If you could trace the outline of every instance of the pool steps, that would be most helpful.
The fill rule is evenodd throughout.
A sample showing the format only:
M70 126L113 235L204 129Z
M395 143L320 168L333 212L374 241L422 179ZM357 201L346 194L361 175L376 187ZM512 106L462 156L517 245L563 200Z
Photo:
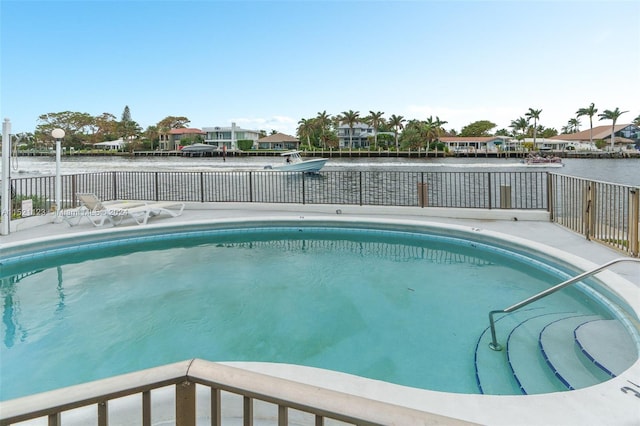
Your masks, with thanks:
M636 344L619 321L606 319L597 315L580 315L570 312L548 312L543 308L534 308L500 317L497 322L501 334L507 336L505 350L497 352L487 348L491 338L489 330L485 329L476 344L475 363L476 380L480 393L497 395L550 393L583 388L605 381L630 367L637 358ZM610 347L615 347L617 351L611 351Z

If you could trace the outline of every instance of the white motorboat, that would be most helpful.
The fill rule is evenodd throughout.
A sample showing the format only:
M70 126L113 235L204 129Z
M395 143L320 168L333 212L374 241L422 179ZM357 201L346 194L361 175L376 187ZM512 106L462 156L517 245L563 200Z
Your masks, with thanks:
M295 150L281 153L281 156L284 157L284 164L275 166L266 166L265 169L281 171L296 171L314 173L319 172L324 166L328 159L322 158L305 160L304 161L300 155L301 151Z

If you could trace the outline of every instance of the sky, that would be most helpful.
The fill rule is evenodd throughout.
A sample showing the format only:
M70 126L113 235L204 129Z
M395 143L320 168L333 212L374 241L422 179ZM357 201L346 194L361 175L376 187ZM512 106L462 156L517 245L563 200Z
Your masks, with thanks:
M42 114L70 111L99 115L110 112L119 120L128 105L132 118L144 129L168 116L184 116L190 120L189 127L230 126L233 121L242 128L295 134L298 120L316 117L322 110L333 116L352 109L365 117L372 110L424 121L430 115L446 122L445 129L459 129L477 120L490 120L502 129L532 108L542 110L539 124L561 130L579 109L594 103L599 111L618 108L625 112L617 123L629 123L640 114L640 11L639 1L487 1L297 0L284 1L92 0L64 1L0 0L0 116L12 120L12 133L33 132ZM589 117L581 117L581 130L589 129ZM595 118L594 125L612 124Z

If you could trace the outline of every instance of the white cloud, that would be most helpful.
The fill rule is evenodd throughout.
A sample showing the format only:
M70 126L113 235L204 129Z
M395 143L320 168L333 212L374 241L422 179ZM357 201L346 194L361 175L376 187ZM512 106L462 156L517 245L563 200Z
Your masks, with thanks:
M278 115L266 118L254 117L242 117L232 118L228 121L233 122L242 127L255 130L265 130L269 134L273 130L293 136L295 137L298 119L286 116L276 116Z

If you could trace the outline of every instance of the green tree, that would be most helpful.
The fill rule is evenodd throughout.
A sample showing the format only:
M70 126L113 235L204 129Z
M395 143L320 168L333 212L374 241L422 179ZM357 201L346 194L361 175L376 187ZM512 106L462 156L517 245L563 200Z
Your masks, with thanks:
M539 133L541 137L546 138L548 138L559 135L557 129L553 128L545 128L541 126L539 128Z
M349 138L349 147L352 148L353 146L352 140L353 134L353 129L354 125L358 122L359 116L359 112L351 110L342 113L340 119L340 123L348 125L350 129Z
M522 133L519 138L520 139L524 139L527 130L529 125L529 123L527 119L523 117L519 117L518 119L512 121L509 127L513 129L514 133L517 133L519 131Z
M618 107L616 107L615 110L604 110L603 113L599 114L600 120L612 120L611 135L611 139L610 146L611 144L611 149L613 152L615 141L615 125L617 120L620 116L629 111L620 111Z
M426 131L424 122L417 120L411 120L406 123L400 139L400 145L402 149L416 149L424 145L424 140Z
M331 124L331 117L326 111L318 112L317 116L315 120L317 125L320 129L321 133L321 141L323 149L326 149L327 145L327 138L326 134L327 134L326 130L328 129Z
M538 121L540 117L542 110L536 110L532 108L529 108L529 110L525 115L528 119L533 119L534 123L533 126L533 143L535 147L536 145L536 140L538 128Z
M591 103L588 107L577 110L576 114L578 118L582 116L589 116L590 130L590 142L592 145L593 141L593 131L592 133L593 125L593 116L597 113L598 109L594 107L594 103Z
M113 114L105 112L95 118L95 125L96 129L95 136L95 142L101 142L116 139L117 137L117 129L118 123L115 116Z
M403 129L404 128L404 124L406 121L404 117L400 115L400 117L394 114L388 119L388 124L393 127L394 131L395 143L396 150L400 149L399 148L399 141L398 139L399 131Z
M632 124L637 125L635 126L640 126L640 115L639 115L633 120Z
M370 111L369 110L369 114L366 118L366 122L373 127L374 131L374 143L377 148L378 142L378 137L377 133L380 126L384 121L382 117L384 114L384 112L376 111L378 112Z
M461 129L460 136L463 137L482 137L491 136L490 131L498 125L490 121L486 120L479 120L471 123Z
M121 120L118 124L118 134L122 137L123 141L128 147L130 154L132 154L136 146L134 141L134 137L138 136L141 131L140 126L136 122L132 120L130 110L128 106L125 106L122 115Z
M53 142L51 135L51 131L56 128L62 128L65 132L65 138L61 141L63 146L68 145L80 148L83 142L88 139L88 134L91 134L94 121L94 117L86 113L67 111L62 112L44 114L39 116L37 125L34 133L39 140Z
M571 133L575 133L579 132L580 120L576 117L577 118L573 118L569 119L568 124L569 128L571 129Z
M512 136L512 134L506 129L502 128L495 132L495 136Z
M169 141L169 133L171 129L186 128L190 121L187 117L181 116L168 116L157 122L156 126L158 133L158 140Z
M146 130L143 132L144 143L149 145L149 149L152 150L154 149L154 144L159 142L159 134L158 127L153 125L152 126L148 126Z
M438 116L437 115L434 123L436 127L435 129L436 135L436 141L439 142L440 140L441 134L446 131L444 131L443 126L449 122L441 120L440 120Z
M311 136L314 130L314 119L307 119L303 118L298 121L297 135L299 139L306 139L308 147L311 148Z

